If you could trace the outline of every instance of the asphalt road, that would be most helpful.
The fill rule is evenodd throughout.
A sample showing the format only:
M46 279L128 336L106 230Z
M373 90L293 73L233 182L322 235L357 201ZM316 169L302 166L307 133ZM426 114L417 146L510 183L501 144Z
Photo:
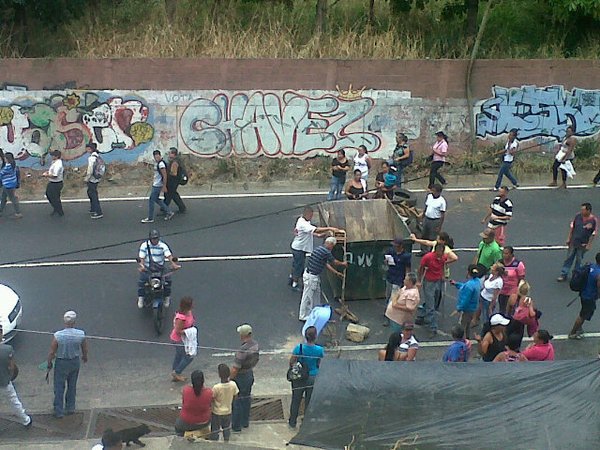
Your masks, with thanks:
M300 326L297 317L300 294L292 292L286 285L291 259L274 258L261 260L188 262L174 277L174 298L189 294L196 299L195 314L199 322L201 346L234 349L239 343L235 328L239 323L250 322L264 349L281 348L297 339ZM136 264L130 263L21 268L0 268L0 281L11 286L21 295L24 310L23 329L53 332L61 327L63 311L74 308L79 314L79 324L88 334L142 340L156 340L150 318L136 308ZM105 219L90 221L87 203L66 204L64 218L50 217L48 205L23 205L24 218L20 222L1 217L0 264L40 261L89 261L133 258L150 227L139 222L146 212L147 202L121 201L104 204ZM187 200L189 212L168 222L155 222L176 255L184 257L288 253L294 222L303 205L323 200L317 196L305 197L284 197ZM596 194L591 188L563 191L515 191L511 196L515 204L515 216L509 227L507 243L517 246L543 246L564 245L569 222L583 201L594 201ZM525 262L533 290L532 295L543 312L542 325L556 335L567 333L578 311L577 303L568 309L565 304L574 297L567 285L555 282L565 250L517 251L517 256ZM444 227L454 238L457 248L471 248L477 245L486 203L494 196L489 192L453 192L446 195L450 208ZM132 366L166 366L172 352L170 348L151 345L106 342L93 344L94 360L125 361ZM373 331L367 343L385 342L388 330L381 326L382 300L352 302L352 308ZM38 363L44 360L49 343L49 336L22 333L13 341L20 360ZM475 253L461 250L458 262L452 268L452 277L460 280ZM455 290L451 286L445 307L446 314L453 310ZM599 318L595 316L585 331L600 331ZM442 321L442 330L448 331L454 321L448 318ZM168 332L157 340L168 343ZM593 255L600 247L596 244L589 255Z

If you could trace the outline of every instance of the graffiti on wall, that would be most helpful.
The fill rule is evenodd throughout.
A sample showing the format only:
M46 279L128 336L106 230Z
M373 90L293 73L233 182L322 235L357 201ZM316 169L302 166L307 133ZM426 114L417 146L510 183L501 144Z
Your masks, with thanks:
M368 130L365 118L374 107L374 99L361 97L361 91L350 90L340 91L338 95L328 94L313 97L292 91L280 93L255 91L251 92L219 93L212 98L196 98L183 110L179 122L180 139L192 153L201 156L226 156L230 155L247 156L263 155L270 156L306 156L319 153L332 153L345 148L355 148L364 144L369 152L378 150L381 144L380 136Z
M600 90L588 90L575 88L569 92L564 90L563 86L550 86L546 87L526 86L519 88L507 88L495 86L492 91L494 96L484 101L480 107L480 111L476 115L476 129L478 137L495 136L507 133L513 128L519 129L518 138L523 139L535 137L553 137L557 139L563 139L568 126L574 126L576 136L582 137L596 135L600 130Z
M107 153L117 149L130 150L152 140L154 133L152 125L148 121L149 108L138 99L126 99L117 96L107 98L102 102L96 93L84 92L82 93L56 93L40 101L25 98L7 105L0 106L0 147L6 152L12 152L18 159L23 160L31 156L41 158L51 151L60 150L65 160L77 159L85 153L85 147L88 142L95 142L100 153Z

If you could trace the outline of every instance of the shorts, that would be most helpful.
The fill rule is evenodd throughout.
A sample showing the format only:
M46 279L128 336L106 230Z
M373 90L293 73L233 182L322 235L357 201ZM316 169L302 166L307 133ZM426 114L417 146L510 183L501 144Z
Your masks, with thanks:
M584 299L580 297L581 305L581 309L579 315L580 318L584 320L590 321L595 311L596 307L596 300L590 300Z

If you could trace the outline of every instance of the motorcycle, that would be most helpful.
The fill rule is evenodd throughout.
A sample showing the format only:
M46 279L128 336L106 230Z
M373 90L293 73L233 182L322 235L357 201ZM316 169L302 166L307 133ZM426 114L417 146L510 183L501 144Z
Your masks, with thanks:
M155 264L151 267L144 270L149 273L148 278L144 285L145 292L143 305L145 310L152 309L153 321L154 326L157 336L161 334L163 329L165 314L164 300L165 298L165 287L168 282L167 278L175 271L173 270L165 274L165 267ZM138 263L141 261L138 257L137 259ZM172 260L176 263L176 257Z

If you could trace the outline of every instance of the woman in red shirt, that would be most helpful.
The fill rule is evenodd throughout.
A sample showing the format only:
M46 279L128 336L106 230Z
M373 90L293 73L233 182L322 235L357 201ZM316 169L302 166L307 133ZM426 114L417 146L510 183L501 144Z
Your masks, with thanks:
M193 360L192 356L187 355L183 343L183 336L186 329L194 326L195 320L192 312L193 300L191 297L183 297L180 302L179 308L173 320L173 329L170 335L170 339L173 344L176 344L175 349L175 355L172 366L172 381L177 382L183 382L187 379L181 375L183 371Z
M177 418L175 425L175 430L178 435L183 436L186 431L193 431L205 429L208 436L209 430L208 426L211 420L211 406L213 398L212 389L204 387L204 376L203 372L199 370L194 370L191 375L191 381L192 385L185 386L182 391L182 407L179 418Z
M527 347L527 348L523 353L529 361L554 361L555 357L553 345L549 341L554 337L546 330L538 330L533 336L533 343Z

